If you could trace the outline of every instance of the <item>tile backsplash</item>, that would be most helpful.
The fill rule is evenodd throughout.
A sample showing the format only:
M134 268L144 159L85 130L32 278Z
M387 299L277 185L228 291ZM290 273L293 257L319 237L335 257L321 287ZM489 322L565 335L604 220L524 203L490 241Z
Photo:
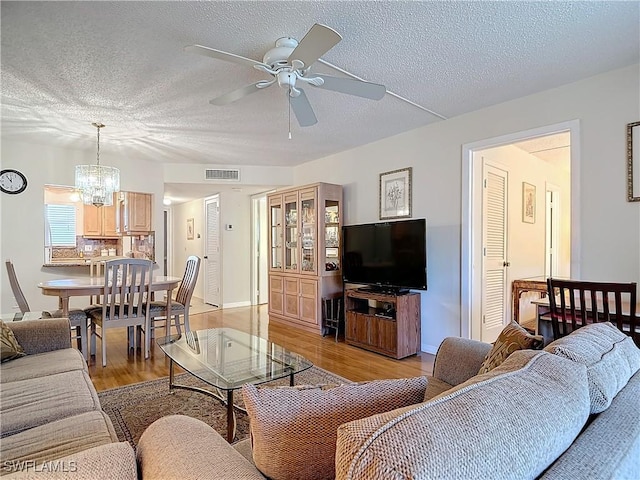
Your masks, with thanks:
M59 261L64 259L75 260L79 258L88 258L101 256L101 250L115 249L115 255L120 256L128 256L136 258L146 258L151 260L155 260L155 249L154 234L148 235L126 236L121 238L101 239L92 239L81 236L76 236L76 247L53 247L51 251L51 258Z

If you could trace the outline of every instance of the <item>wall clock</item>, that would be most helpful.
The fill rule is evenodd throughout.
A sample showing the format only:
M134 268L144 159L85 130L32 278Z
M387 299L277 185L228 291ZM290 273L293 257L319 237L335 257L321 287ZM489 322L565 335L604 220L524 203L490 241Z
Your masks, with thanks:
M10 194L18 194L24 191L27 186L27 179L23 173L13 169L4 169L0 171L0 191Z

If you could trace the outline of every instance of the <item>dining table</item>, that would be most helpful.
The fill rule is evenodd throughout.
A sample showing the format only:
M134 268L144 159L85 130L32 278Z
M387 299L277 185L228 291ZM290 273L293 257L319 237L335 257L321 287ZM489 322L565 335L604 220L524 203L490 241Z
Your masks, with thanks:
M551 318L549 297L542 298L531 300L531 304L535 305L537 312L536 316L537 320L536 333L543 336L545 341L545 345L554 340ZM628 321L630 309L630 305L628 299L622 299L622 316L627 320L623 320L623 332L629 335L629 325ZM590 298L585 298L585 309L590 312L592 310ZM635 312L640 312L640 299L636 299ZM577 309L580 309L580 300L576 297L575 304ZM615 306L611 305L609 309L610 314L615 314ZM599 305L598 310L599 315L603 313L602 309ZM634 331L639 333L640 327L638 325ZM556 299L557 303L560 304L560 299ZM569 304L568 299L565 303ZM638 313L635 314L637 319Z
M59 307L62 311L62 317L67 316L69 311L69 301L70 297L99 295L103 293L105 282L104 277L100 277L79 276L77 277L56 279L40 282L38 285L44 295L59 297ZM180 277L168 276L153 276L150 289L151 292L167 291L167 311L170 311L172 294L173 289L177 287L182 280Z

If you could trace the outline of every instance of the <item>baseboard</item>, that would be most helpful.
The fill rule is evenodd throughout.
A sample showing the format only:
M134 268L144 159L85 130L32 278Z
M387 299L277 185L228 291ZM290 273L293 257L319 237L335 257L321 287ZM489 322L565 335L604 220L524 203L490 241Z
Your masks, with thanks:
M427 345L422 345L421 350L424 352L435 355L437 352L438 348L437 346Z
M223 309L232 308L244 307L251 306L251 302L249 301L243 301L241 302L224 303L222 306Z

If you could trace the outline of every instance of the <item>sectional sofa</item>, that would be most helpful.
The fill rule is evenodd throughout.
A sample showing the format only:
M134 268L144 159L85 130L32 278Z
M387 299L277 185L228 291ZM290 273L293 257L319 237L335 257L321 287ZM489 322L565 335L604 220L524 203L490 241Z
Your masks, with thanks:
M0 373L1 473L9 478L138 479L263 479L265 457L283 468L270 478L300 478L298 464L309 464L311 473L303 478L372 479L376 478L526 479L637 479L640 471L640 350L609 323L585 327L547 346L544 351L521 350L511 354L502 364L487 373L477 374L492 345L470 340L447 338L436 355L433 378L399 381L412 397L401 407L342 423L330 436L330 454L312 432L316 429L284 431L291 445L252 445L250 439L230 445L209 426L193 418L176 415L164 417L150 425L141 437L136 451L116 438L110 420L101 410L81 355L70 347L69 324L63 319L9 324L27 356L3 363ZM293 422L302 419L305 406L290 400L306 390L271 389L270 396L287 395L286 409L295 411ZM388 383L381 382L380 394L369 386L366 409L375 404L379 395L389 394ZM345 401L332 415L361 408L356 401ZM253 442L269 442L269 436L260 435L252 422ZM321 416L304 419L310 425L324 421ZM256 463L257 451L266 448L267 455ZM286 420L278 416L278 428L287 429ZM246 390L245 403L257 392ZM327 460L331 468L314 468ZM351 398L340 392L335 401Z
M547 346L544 351L522 350L514 352L499 366L484 374L477 374L492 345L469 340L448 337L441 345L436 357L433 377L428 378L424 402L342 424L337 428L333 471L317 471L304 478L369 479L599 479L639 479L640 474L640 351L630 339L610 324L597 324L580 330ZM230 446L223 438L202 422L184 416L167 416L147 428L138 445L139 468L143 478L236 479L264 479L264 467L253 463L261 447L246 440ZM297 470L286 466L318 462L318 455L305 454L302 439L292 443L282 470L270 478L298 479ZM293 427L288 433L294 438L298 434ZM344 409L358 408L348 402ZM294 401L290 408L300 408ZM252 418L252 434L256 437Z
M138 479L134 449L126 442L119 442L109 418L101 409L96 391L88 374L86 362L79 351L71 347L69 319L49 319L7 323L26 355L3 363L0 372L0 475L21 478L126 479Z

